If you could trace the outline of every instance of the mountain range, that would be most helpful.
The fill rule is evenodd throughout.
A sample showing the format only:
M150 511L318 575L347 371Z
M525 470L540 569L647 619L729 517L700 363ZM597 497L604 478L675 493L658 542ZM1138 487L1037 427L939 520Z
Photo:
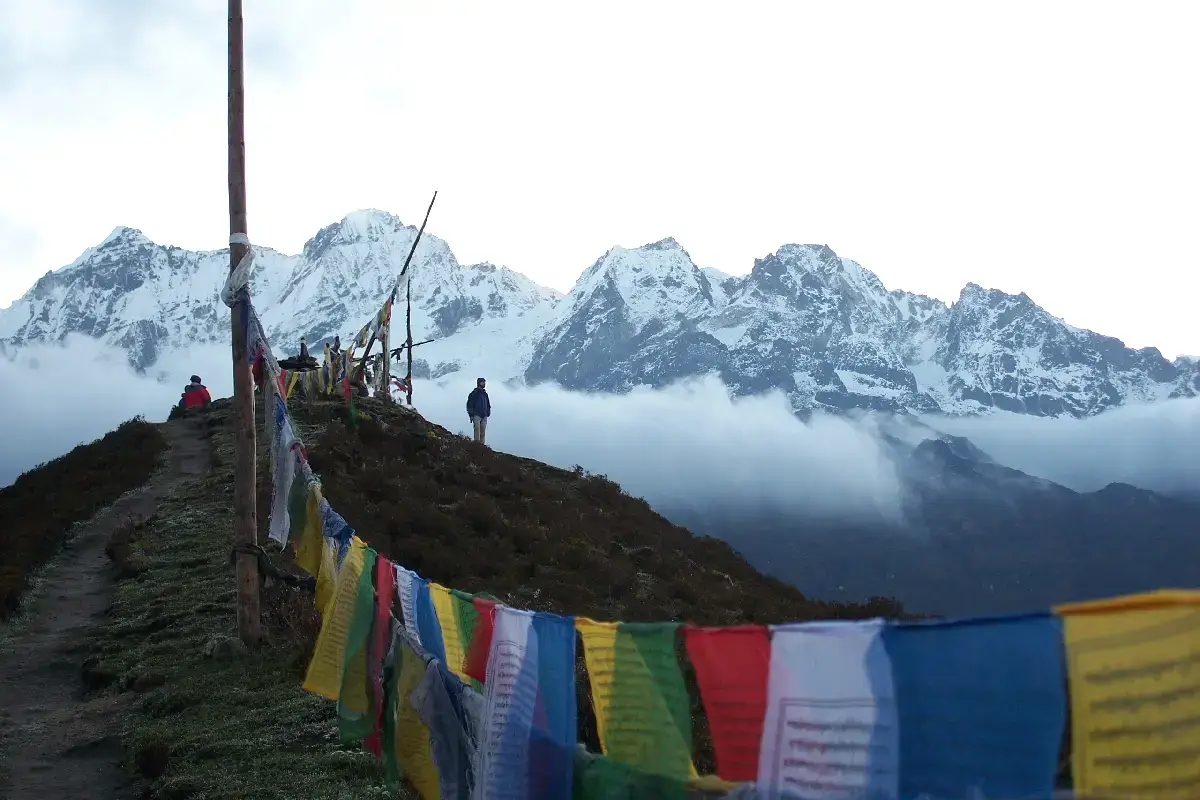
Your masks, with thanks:
M1169 361L1155 348L1129 349L1120 340L1070 326L1029 299L968 283L953 304L885 287L873 273L824 245L786 245L756 261L747 275L735 277L698 265L673 238L634 248L614 247L586 269L565 297L503 266L459 263L445 241L426 233L416 252L413 268L413 320L415 340L435 339L416 354L415 378L469 380L477 375L529 384L552 381L570 389L625 392L640 384L659 387L690 375L717 374L737 395L783 390L797 412L868 410L980 414L997 409L1033 415L1087 417L1126 403L1195 396L1200 390L1200 363L1188 357ZM227 271L227 250L196 252L155 243L133 228L120 227L69 265L48 273L8 309L0 310L0 344L11 347L85 334L123 349L137 369L150 369L163 351L227 339L227 312L215 299ZM310 347L355 332L379 309L417 232L385 211L357 211L318 232L296 256L258 247L252 291L273 343L290 354L304 335Z
M443 239L425 234L414 256L412 279L414 340L435 339L415 350L414 378L470 385L478 375L515 384L555 383L570 389L623 393L643 384L658 388L687 377L715 374L737 395L782 390L800 417L819 411L904 420L909 432L930 414L977 415L1000 411L1051 417L1090 417L1120 406L1200 394L1200 361L1185 356L1170 362L1156 348L1129 349L1120 340L1069 325L1029 299L968 283L953 304L885 287L873 273L824 245L783 245L739 277L699 266L675 239L608 251L587 269L565 296L510 269L486 263L461 265ZM712 503L707 497L658 512L699 532L727 540L758 567L814 595L841 599L890 594L915 610L957 614L1005 612L1170 584L1200 585L1200 495L1174 497L1123 484L1085 493L1006 467L968 441L928 428L928 435L894 437L884 422L882 435L905 492L903 519L824 519L795 510ZM228 342L228 312L216 297L228 271L228 250L197 252L157 244L135 229L121 227L74 262L45 276L0 316L0 348L59 341L76 332L121 348L137 369L152 370L161 355L202 342ZM375 315L409 250L417 231L384 211L357 211L318 232L296 256L258 247L251 291L278 356L295 353L302 335L314 351L336 335L350 336Z

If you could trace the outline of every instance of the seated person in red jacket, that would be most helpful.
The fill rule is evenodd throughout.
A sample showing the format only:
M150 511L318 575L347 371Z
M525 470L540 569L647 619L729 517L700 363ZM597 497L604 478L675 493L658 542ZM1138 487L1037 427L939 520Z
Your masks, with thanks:
M188 409L204 407L211 403L211 397L207 388L203 385L199 376L193 375L190 379L190 384L185 387L179 402L179 408Z

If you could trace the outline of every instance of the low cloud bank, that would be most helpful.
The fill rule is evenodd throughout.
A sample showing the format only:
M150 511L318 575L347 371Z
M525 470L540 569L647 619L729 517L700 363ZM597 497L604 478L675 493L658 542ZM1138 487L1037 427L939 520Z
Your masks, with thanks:
M978 418L923 417L923 422L946 433L966 437L1001 464L1065 485L1077 491L1096 491L1111 483L1121 482L1160 492L1200 492L1200 397L1118 408L1089 419L1032 417L1006 412Z
M191 374L199 374L216 397L230 392L232 384L228 347L216 345L194 347L182 358L169 357L147 375L138 375L128 366L125 354L87 337L72 335L62 344L33 346L0 353L0 478L0 486L8 486L24 471L62 455L78 445L99 438L127 419L140 414L152 422L165 420Z
M686 509L736 504L841 516L856 515L899 517L900 486L895 470L885 457L878 439L865 427L837 417L820 416L805 424L795 419L781 393L733 400L718 379L712 378L682 383L662 390L641 390L622 395L571 392L555 387L516 388L488 386L494 411L487 432L489 446L566 468L577 464L594 473L603 473L657 508ZM454 431L470 434L465 399L474 378L459 386L417 385L413 403L426 417Z
M899 517L900 482L871 421L820 415L805 423L794 419L782 394L734 399L717 379L706 377L659 390L641 390L619 396L565 391L557 387L513 388L496 383L489 388L494 410L487 442L497 449L568 468L578 464L591 472L605 474L656 507L677 510L737 507L828 516ZM8 485L22 472L104 434L132 415L163 421L192 373L201 374L215 398L230 394L232 382L227 345L205 345L167 356L144 376L133 373L121 352L75 335L60 345L40 345L0 354L0 486ZM1003 464L1087 492L1118 480L1161 491L1196 491L1200 483L1200 399L1121 409L1088 420L1032 418L1009 414L970 419L927 417L922 420L937 430L966 437ZM470 434L464 402L474 376L461 381L417 382L414 401L424 416L456 432Z

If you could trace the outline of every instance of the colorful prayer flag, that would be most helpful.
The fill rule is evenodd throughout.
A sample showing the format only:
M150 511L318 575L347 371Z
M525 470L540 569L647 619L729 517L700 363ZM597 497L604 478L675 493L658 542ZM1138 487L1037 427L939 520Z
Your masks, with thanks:
M1072 708L1072 775L1076 792L1083 796L1116 796L1133 800L1194 800L1200 793L1200 591L1167 590L1056 608L1063 620Z
M1053 788L1066 717L1065 676L1060 622L1049 613L941 623L889 624L880 635L891 665L899 727L901 797L1048 797Z
M377 553L368 547L365 551L344 649L340 688L337 698L338 723L343 744L359 742L371 732L373 725L369 687L369 647L376 603L372 577L377 559Z
M401 607L404 627L411 636L421 645L421 641L415 603L415 581L421 580L415 573L397 564L395 568L395 591Z
M453 595L449 589L435 582L429 582L429 588L431 597L441 630L445 655L443 662L451 672L464 681L470 679L463 671L466 650Z
M575 623L582 637L601 744L605 754L614 760L645 772L683 781L696 776L691 757L691 729L690 702L676 656L675 639L678 623L603 623L580 617Z
M395 572L393 563L381 554L376 557L374 594L375 610L368 653L367 676L369 693L371 701L371 719L373 728L363 744L369 751L378 757L382 754L381 740L384 700L383 667L392 638L392 602L394 595L394 582Z
M486 709L477 780L479 796L501 798L524 798L554 800L571 796L577 731L577 712L574 676L575 652L575 631L572 619L497 606L486 683Z
M758 759L767 699L767 688L771 648L768 630L760 625L729 628L685 628L686 647L695 672L713 741L719 775L729 781L755 781L758 774Z
M427 580L416 576L413 581L414 604L420 643L428 653L446 664L446 655L442 630L432 600L432 594Z
M494 617L497 604L495 600L476 596L472 600L476 610L477 620L473 630L464 667L464 671L473 679L481 682L485 681L494 628Z
M768 693L758 771L758 789L769 797L792 796L821 798L864 797L893 800L899 796L896 714L889 661L878 636L880 621L858 623L808 623L772 627Z
M303 686L305 690L325 697L330 700L337 701L340 693L345 653L359 590L359 579L363 571L367 548L361 540L356 538L338 575L333 595L325 612L321 629Z
M400 642L399 675L396 682L395 703L393 710L394 726L392 735L395 759L406 777L412 782L425 800L440 800L438 777L433 758L430 731L422 721L410 701L412 693L425 674L426 664L423 658L402 638Z

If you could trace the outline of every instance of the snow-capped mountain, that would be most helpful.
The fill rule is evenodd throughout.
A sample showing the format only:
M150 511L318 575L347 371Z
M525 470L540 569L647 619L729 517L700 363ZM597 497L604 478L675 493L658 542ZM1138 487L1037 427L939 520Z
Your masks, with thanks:
M183 349L195 343L228 341L229 316L216 295L228 274L228 250L194 252L153 243L139 231L122 227L68 266L44 275L22 299L0 313L0 341L13 345L38 341L57 341L74 332L89 335L126 350L134 367L149 368L163 351ZM295 257L257 246L251 290L274 347L281 355L295 353L302 335L315 350L336 335L349 336L375 315L394 283L417 232L392 215L377 211L357 211L318 232ZM443 367L481 348L470 345L480 334L502 322L506 335L521 339L520 331L543 323L561 295L509 269L488 264L460 265L445 241L425 233L414 255L412 285L414 336L437 339ZM444 344L453 339L458 349L446 352ZM506 368L513 375L523 367L515 363ZM515 341L504 341L511 349L520 349Z
M686 376L715 373L740 395L780 388L789 395L797 411L861 409L971 414L995 408L1034 414L1087 416L1127 401L1143 401L1193 395L1200 390L1200 370L1193 359L1166 360L1156 349L1131 350L1115 339L1074 328L1037 306L1025 295L1014 296L969 284L951 306L926 296L887 290L874 274L825 246L789 244L756 262L748 276L730 277L698 268L681 246L669 239L632 250L614 248L585 272L539 341L524 376L528 382L551 380L573 389L623 391L639 384L660 386Z
M1132 350L1118 340L1070 326L1022 295L1010 295L968 284L954 304L886 288L872 272L820 245L786 245L756 262L748 275L737 277L699 266L673 238L631 249L616 246L585 271L565 298L507 268L486 264L460 265L445 241L426 233L413 260L413 337L436 340L415 351L417 378L468 380L480 375L529 383L554 381L568 388L620 392L638 385L660 386L688 376L716 373L739 395L778 389L788 394L796 411L861 409L969 414L998 409L1041 415L1088 416L1125 402L1148 401L1200 393L1200 363L1187 357L1168 362L1155 348ZM0 346L60 340L72 332L97 337L128 352L134 366L149 367L162 352L201 342L228 340L228 315L216 296L228 269L228 251L194 252L156 244L134 229L120 228L73 263L40 279L25 296L0 313ZM257 247L252 292L278 354L292 354L303 334L314 349L337 334L348 337L373 316L392 285L417 231L382 211L358 211L318 232L296 257Z

